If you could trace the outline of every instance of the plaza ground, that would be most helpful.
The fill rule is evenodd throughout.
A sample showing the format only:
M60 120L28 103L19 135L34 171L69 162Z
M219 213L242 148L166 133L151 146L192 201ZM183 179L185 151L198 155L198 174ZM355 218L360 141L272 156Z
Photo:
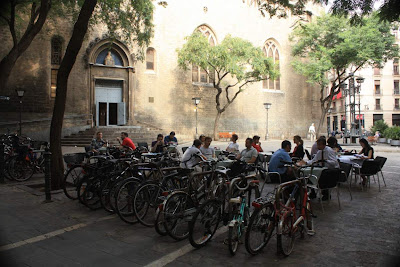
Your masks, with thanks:
M111 215L103 210L91 211L77 202L67 199L63 193L54 193L52 203L43 203L44 195L27 190L23 184L38 183L44 179L41 175L36 176L30 181L21 184L10 182L0 185L0 266L164 266L252 266L256 265L299 266L398 266L400 262L400 230L398 218L400 213L400 204L398 200L400 189L400 151L396 148L383 145L375 145L376 156L386 156L388 160L384 168L384 174L387 186L379 192L377 183L371 182L371 188L363 192L357 184L353 186L353 201L345 187L340 188L342 209L340 211L335 197L329 202L324 203L325 213L321 210L320 204L314 200L313 207L317 216L314 220L316 235L297 240L292 255L285 258L276 254L276 237L272 238L261 254L253 257L246 252L244 245L240 246L236 256L230 256L227 245L222 244L227 235L224 228L219 229L217 236L204 248L197 250L192 248L187 240L177 242L168 237L160 237L153 228L147 228L139 224L131 225L125 224L115 215ZM280 140L263 142L264 150L271 151L279 148ZM82 148L63 148L64 153L82 150ZM227 142L214 142L211 146L219 146L224 149ZM307 141L305 147L310 147L311 143ZM272 185L267 188L272 190Z

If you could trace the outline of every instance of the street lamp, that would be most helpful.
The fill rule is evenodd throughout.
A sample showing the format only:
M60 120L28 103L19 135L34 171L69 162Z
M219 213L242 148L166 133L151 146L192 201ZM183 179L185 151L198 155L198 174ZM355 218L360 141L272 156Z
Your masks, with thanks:
M270 103L265 103L263 104L265 109L266 109L267 113L266 124L266 133L265 140L268 140L268 112L272 104Z
M360 137L363 134L361 130L361 107L360 109L361 103L360 94L361 88L361 84L364 82L365 78L359 76L359 77L356 78L356 81L358 85L356 87L356 92L358 95L358 113L359 133ZM362 119L364 122L364 117Z
M327 135L329 138L329 131L330 133L329 129L330 125L330 120L329 121L328 123L328 119L327 120L328 124L327 122ZM330 115L331 114L333 109L332 108L328 108L327 113L328 113L328 117L330 119ZM334 129L333 129L334 131L336 130Z
M25 90L17 89L15 90L20 101L20 108L19 125L19 134L21 137L22 133L22 99L24 95Z
M195 137L197 140L198 136L198 106L200 102L201 98L197 97L196 97L192 98L192 99L194 103L196 108L195 107L196 117L196 135Z

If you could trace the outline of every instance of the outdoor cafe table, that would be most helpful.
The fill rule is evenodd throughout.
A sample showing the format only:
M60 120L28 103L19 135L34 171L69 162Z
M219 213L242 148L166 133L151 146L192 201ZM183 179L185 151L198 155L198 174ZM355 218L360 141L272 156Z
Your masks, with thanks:
M220 167L231 168L229 167L233 164L234 160L226 159L225 160L217 162L216 167Z
M354 167L355 164L358 167L362 166L362 164L365 159L358 157L357 157L353 155L338 155L337 158L340 162L345 163L351 164Z
M309 178L309 182L315 185L320 177L323 170L328 169L327 167L320 167L316 166L318 167L312 167L314 168L309 167L303 168L302 171L306 177L310 175L311 173L311 168L312 170L312 174Z

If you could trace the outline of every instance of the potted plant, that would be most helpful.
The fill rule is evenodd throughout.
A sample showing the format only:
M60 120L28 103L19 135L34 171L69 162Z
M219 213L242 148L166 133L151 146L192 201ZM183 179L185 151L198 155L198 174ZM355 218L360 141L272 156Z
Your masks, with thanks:
M400 146L400 126L393 126L389 128L385 131L386 136L391 139L391 143L389 143L393 146Z
M379 131L380 135L379 139L378 137L378 142L381 143L385 143L387 142L385 133L384 133L387 128L388 130L388 125L383 121L385 120L379 120L374 123L374 124L371 128L371 132L375 134L376 131Z

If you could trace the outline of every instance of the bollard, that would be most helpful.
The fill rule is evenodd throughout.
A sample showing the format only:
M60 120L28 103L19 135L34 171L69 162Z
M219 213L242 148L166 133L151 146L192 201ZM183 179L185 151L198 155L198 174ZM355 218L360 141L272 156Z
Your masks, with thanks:
M5 161L4 156L5 156L4 152L4 148L5 148L4 144L0 144L0 183L5 183L4 175L5 165Z
M46 200L47 202L51 201L51 172L50 168L51 164L51 152L45 152L44 155L45 163L44 161L45 167L45 190Z

